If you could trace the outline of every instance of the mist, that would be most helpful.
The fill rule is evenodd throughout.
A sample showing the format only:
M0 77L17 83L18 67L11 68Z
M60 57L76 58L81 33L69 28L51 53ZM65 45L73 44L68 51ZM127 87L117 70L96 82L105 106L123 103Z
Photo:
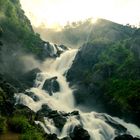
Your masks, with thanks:
M100 42L106 43L106 44L121 40L123 38L129 37L128 36L130 33L131 35L132 30L131 26L124 26L120 24L112 22L108 20L103 19L99 19L95 21L94 20L93 18L90 18L85 20L76 22L68 23L63 27L59 28L59 30L54 28L48 28L43 24L37 27L34 27L35 32L39 33L42 39L46 41L52 42L56 44L62 44L68 47L73 48L78 48L82 46L84 44L89 42L91 43ZM127 32L123 32L121 29L122 28Z
M63 27L59 27L59 29L55 28L48 28L43 24L37 27L34 27L35 32L39 33L42 39L46 41L52 42L56 44L62 44L68 47L73 48L78 48L84 44L86 41L87 43L87 39L89 36L93 26L92 19L90 18L85 20L76 22L68 23Z
M2 48L0 52L1 53L0 56L0 64L1 62L0 69L0 73L4 75L9 75L13 77L19 77L23 74L35 68L40 66L40 61L36 59L35 59L34 55L26 53L21 49L11 50L13 51L7 51L6 47L4 46L2 46Z

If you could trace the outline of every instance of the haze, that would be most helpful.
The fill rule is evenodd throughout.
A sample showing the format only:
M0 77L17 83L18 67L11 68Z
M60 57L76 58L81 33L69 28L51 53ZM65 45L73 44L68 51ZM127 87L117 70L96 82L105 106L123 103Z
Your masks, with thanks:
M26 15L31 21L33 26L39 26L43 23L44 24L49 28L58 28L59 26L63 26L69 22L71 22L85 19L90 17L107 19L121 24L126 24L128 23L132 25L139 25L140 17L140 0L20 0L21 3Z

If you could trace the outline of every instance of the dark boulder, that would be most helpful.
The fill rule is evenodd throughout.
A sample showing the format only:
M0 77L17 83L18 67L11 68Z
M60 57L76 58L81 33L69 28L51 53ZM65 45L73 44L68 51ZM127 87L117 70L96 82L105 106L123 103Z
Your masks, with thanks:
M57 92L60 91L59 83L55 80L52 82L52 90L53 92Z
M51 57L55 57L54 58L58 57L56 46L58 45L54 44L53 44L49 42L45 42L44 47L44 51L49 53L50 58Z
M28 95L30 97L35 101L39 101L39 97L37 96L32 92L25 92L24 94Z
M70 113L71 116L78 115L79 115L79 111L74 111Z
M60 115L58 115L58 116L53 118L53 122L54 121L56 127L59 128L60 132L61 131L66 122L66 118L64 116Z
M20 81L21 79L21 83L24 83L29 89L29 87L33 87L34 86L34 82L36 78L38 72L39 73L42 71L38 68L36 68L34 69L29 71L22 75Z
M46 134L44 135L45 139L46 140L60 140L58 139L56 134Z
M48 116L49 118L53 119L54 122L56 127L61 131L66 122L67 121L65 116L62 115L62 113L58 113L60 112L53 110L55 111L51 111Z
M64 115L60 112L56 111L58 110L53 110L53 111L47 106L49 105L42 105L42 107L36 114L36 115L35 119L38 120L43 120L43 117L47 117L53 120L56 127L61 131L66 122L66 118L65 115Z
M43 120L43 117L48 117L49 114L52 110L47 106L49 105L46 104L42 105L42 107L36 114L35 120Z
M139 138L135 138L130 135L126 134L122 135L120 135L114 138L114 140L140 140Z
M50 112L49 113L48 117L51 118L52 118L56 117L60 115L58 111L56 110L54 110Z
M57 51L57 55L59 56L65 51L69 49L64 45L58 45L60 46L56 45L55 44Z
M27 117L25 118L29 118L28 119L32 124L34 122L35 116L35 112L30 109L29 107L19 104L17 104L16 106L15 104L15 109L13 113L15 115L21 115Z
M64 45L62 45L58 46L64 50L68 50L68 48Z
M44 82L43 89L44 90L46 90L49 94L51 97L53 93L60 91L60 87L58 82L57 81L57 77L53 77L49 79L48 79Z
M69 137L65 137L60 140L71 140L71 138Z
M74 140L89 140L90 138L90 136L87 130L83 129L80 125L78 126L76 126L73 131L70 135L71 139Z
M62 45L53 44L49 42L43 42L45 43L44 46L44 50L46 53L47 51L50 57L54 57L55 58L60 56L64 51L68 50L68 48L66 46Z

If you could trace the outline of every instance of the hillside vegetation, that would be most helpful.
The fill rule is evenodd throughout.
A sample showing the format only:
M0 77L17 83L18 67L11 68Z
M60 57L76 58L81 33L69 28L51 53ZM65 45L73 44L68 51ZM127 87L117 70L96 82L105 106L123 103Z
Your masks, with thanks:
M21 49L29 53L33 53L38 56L43 56L43 43L39 36L39 35L34 33L32 28L30 22L24 14L24 12L21 8L20 4L18 0L1 0L0 3L0 28L2 32L2 39L4 46L3 48L7 48L10 51L21 50Z
M95 22L92 21L95 19L90 18L85 20L69 23L63 27L58 31L54 29L46 29L48 28L44 26L34 27L34 30L39 33L42 37L43 38L55 43L62 44L66 44L64 45L69 46L72 48L77 48L81 47L84 43L91 42L98 42L111 43L120 40L128 38L133 33L134 29L132 29L129 25L125 26L119 24L103 19L99 19Z
M116 116L124 117L126 119L133 121L140 126L139 118L140 112L140 29L129 28L119 25L117 30L120 34L119 29L127 29L125 30L120 30L123 32L117 37L119 38L111 42L107 42L104 40L98 41L92 40L85 44L80 48L78 53L71 68L68 73L67 77L70 82L70 85L75 87L75 94L77 105L83 106L83 104L88 108L90 107L95 110L99 111L103 111L107 112ZM127 33L124 39L120 35ZM116 27L116 23L112 23L112 27ZM109 28L108 31L112 31ZM109 33L107 31L106 35ZM106 29L106 25L104 28ZM103 21L108 22L109 21Z

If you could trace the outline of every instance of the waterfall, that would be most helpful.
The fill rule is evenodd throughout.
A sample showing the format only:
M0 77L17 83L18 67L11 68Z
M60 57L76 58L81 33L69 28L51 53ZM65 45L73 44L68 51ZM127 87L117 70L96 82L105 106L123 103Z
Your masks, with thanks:
M67 71L71 66L77 52L77 50L67 50L58 57L55 59L46 60L41 66L42 72L37 74L35 85L33 88L27 90L27 92L31 92L40 99L38 101L34 101L31 97L22 93L15 94L16 102L18 104L22 104L29 107L32 110L36 112L40 110L42 107L42 105L47 104L47 105L50 109L68 113L68 112L72 112L72 111L77 110L79 111L79 115L70 115L66 117L66 122L61 131L55 126L54 121L50 118L44 117L44 122L36 121L36 124L40 124L46 133L51 133L51 134L55 133L60 138L66 137L69 133L73 132L75 126L81 125L85 130L87 130L90 135L90 139L93 140L109 140L113 139L117 135L116 132L115 128L114 128L105 121L109 120L117 124L119 124L127 128L127 133L132 135L136 137L140 137L140 129L135 125L127 123L122 120L118 118L112 117L106 114L100 113L95 112L85 113L76 108L74 101L74 98L72 89L70 88L65 76L66 76ZM52 83L55 79L57 83L58 83L60 88L58 92L51 91L51 95L49 95L49 92L43 89L44 84L46 80L49 80L50 78Z

